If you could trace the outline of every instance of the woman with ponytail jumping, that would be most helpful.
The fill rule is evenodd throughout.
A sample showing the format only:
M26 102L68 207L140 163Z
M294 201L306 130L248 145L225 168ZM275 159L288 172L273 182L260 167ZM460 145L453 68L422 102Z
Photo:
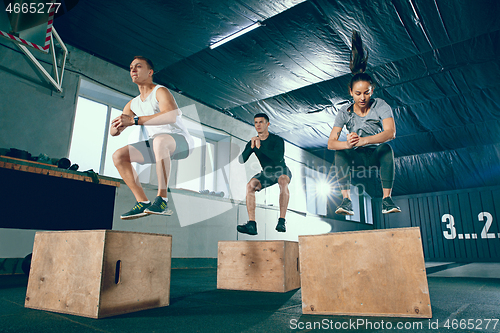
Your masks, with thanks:
M374 87L374 80L365 72L367 64L368 52L364 50L359 32L354 31L352 38L352 51L350 63L350 70L354 75L349 82L349 92L355 102L342 106L337 115L328 142L328 149L335 150L335 164L338 180L343 198L342 202L335 212L336 214L353 215L352 204L350 197L350 175L351 167L362 167L367 168L378 167L383 188L382 213L393 213L402 211L394 204L391 195L394 179L394 156L392 148L387 142L393 139L396 133L395 124L391 107L383 100L379 98L372 98ZM348 132L346 141L338 141L344 125Z

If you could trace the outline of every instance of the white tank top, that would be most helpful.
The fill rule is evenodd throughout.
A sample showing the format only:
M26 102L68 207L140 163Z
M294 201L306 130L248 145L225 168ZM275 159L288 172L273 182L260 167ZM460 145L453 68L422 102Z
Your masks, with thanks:
M182 120L182 113L180 109L172 112L177 112L176 122L171 124L157 125L147 125L142 127L147 131L149 138L153 138L160 134L179 134L185 137L190 150L194 149L194 142L185 125ZM144 101L141 100L140 95L134 98L131 103L131 110L138 116L148 116L160 112L159 103L156 97L156 93L158 89L165 86L157 85Z

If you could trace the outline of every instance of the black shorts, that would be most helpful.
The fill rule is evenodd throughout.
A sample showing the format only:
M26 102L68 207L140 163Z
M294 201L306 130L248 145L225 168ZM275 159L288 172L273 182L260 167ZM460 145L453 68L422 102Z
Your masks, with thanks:
M153 148L153 144L154 138L148 140L135 143L130 145L138 150L142 155L144 159L144 162L138 164L150 164L156 162L154 153ZM186 139L183 135L177 134L168 134L174 139L176 143L176 147L175 152L171 155L171 159L177 160L186 159L189 155L189 146Z
M275 168L264 170L261 172L252 177L258 180L262 186L261 189L263 189L278 183L278 180L281 175L287 175L290 179L291 181L292 175L292 174L288 167L275 167Z

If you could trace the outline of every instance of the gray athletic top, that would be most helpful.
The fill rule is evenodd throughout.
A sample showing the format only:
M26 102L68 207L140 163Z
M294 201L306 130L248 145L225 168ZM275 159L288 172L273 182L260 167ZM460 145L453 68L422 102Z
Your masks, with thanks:
M349 133L353 132L357 133L360 137L365 137L377 134L383 131L383 127L382 120L388 118L393 118L393 113L391 107L383 100L379 98L373 98L369 101L371 102L370 110L365 117L361 117L352 111L352 104L347 104L340 109L335 119L334 127L338 127L343 128L345 124L347 130ZM376 146L380 144L371 144L367 146Z

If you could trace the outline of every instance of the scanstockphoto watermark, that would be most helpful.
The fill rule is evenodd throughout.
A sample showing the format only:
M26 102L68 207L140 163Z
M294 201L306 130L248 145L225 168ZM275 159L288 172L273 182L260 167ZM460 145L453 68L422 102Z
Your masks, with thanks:
M341 321L337 321L325 318L319 321L300 321L297 319L291 319L289 327L293 330L335 330L410 330L421 330L424 328L429 328L421 321L409 322L398 321L400 322L395 322L380 320L377 321L365 319L352 319Z
M318 173L324 175L329 177L327 178L333 178L332 176L342 179L348 176L354 177L358 179L364 179L378 177L380 169L378 166L362 166L350 167L346 168L333 165L330 167L323 165L310 165L306 164L305 167ZM286 174L284 167L278 166L273 167L267 166L262 169L258 162L253 162L251 165L251 169L256 171L261 169L264 173L269 175L273 174L277 172L281 172L281 174Z
M450 319L443 320L435 319L430 319L422 321L402 321L394 322L381 320L377 321L368 319L352 319L341 321L336 321L326 318L319 321L300 321L297 319L290 319L290 329L295 330L297 329L302 330L335 330L339 331L344 330L421 330L437 330L453 332L461 330L486 330L490 329L495 330L500 321L498 318Z
M293 177L290 186L295 190L301 189L306 192L313 190L314 195L321 196L328 195L329 197L341 189L342 184L351 183L345 179L355 177L358 181L354 187L351 188L352 194L360 196L366 193L365 184L359 181L362 178L378 177L379 168L375 166L365 167L359 167L355 170L351 169L347 170L339 167L337 172L336 166L328 167L323 165L310 167L306 165L305 171L291 173ZM277 177L282 174L287 174L285 167L280 166L272 167L265 167L261 170L261 165L257 162L253 162L250 166L255 173L261 172L270 177ZM310 179L315 182L316 186L310 187L310 183L306 179Z
M320 173L327 175L335 175L339 178L343 178L349 175L359 179L377 177L380 171L380 167L375 165L369 166L365 166L361 165L353 167L354 166L344 167L333 165L329 167L325 165L317 165L314 163L306 163L305 167Z
M355 177L359 179L377 177L379 174L380 168L377 166L365 166L347 167L349 168L333 165L330 167L323 165L313 165L305 164L305 167L316 172L324 175L337 176L340 178L343 178L349 175ZM267 173L272 173L280 170L283 172L284 168L279 166L273 167L266 166L261 170ZM251 169L256 171L261 169L260 163L254 161L251 165Z

